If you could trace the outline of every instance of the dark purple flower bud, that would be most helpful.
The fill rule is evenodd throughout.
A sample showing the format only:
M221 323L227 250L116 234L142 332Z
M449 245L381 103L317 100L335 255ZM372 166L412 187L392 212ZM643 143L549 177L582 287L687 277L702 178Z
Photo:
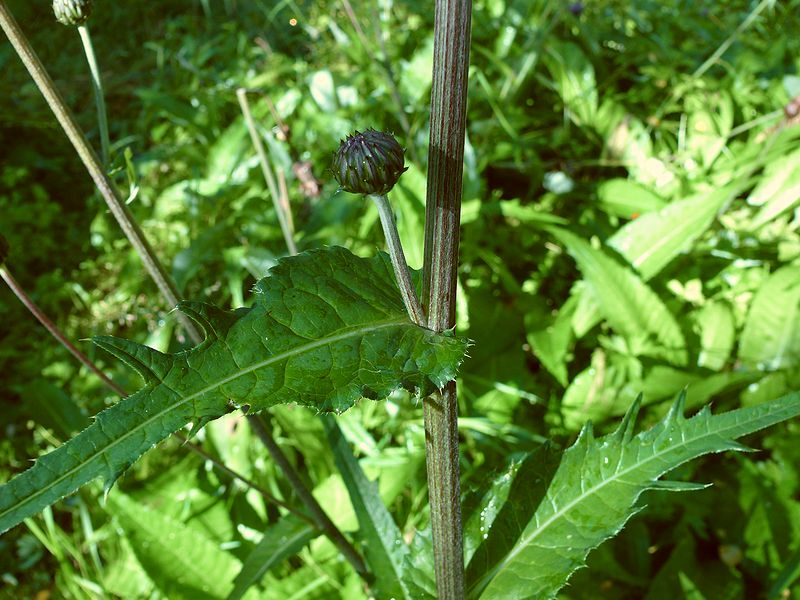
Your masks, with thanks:
M343 190L357 194L365 194L384 195L389 192L406 169L404 165L404 150L392 135L371 129L361 133L357 131L342 141L334 156L332 168L335 179Z
M574 2L569 5L568 9L572 14L577 16L581 14L584 10L584 6L582 2Z

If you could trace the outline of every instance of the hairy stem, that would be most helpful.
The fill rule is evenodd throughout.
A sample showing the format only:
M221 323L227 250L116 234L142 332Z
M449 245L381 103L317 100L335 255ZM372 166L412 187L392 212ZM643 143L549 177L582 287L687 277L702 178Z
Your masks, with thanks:
M173 280L156 256L150 244L116 188L106 173L98 157L54 83L8 8L4 0L0 0L0 25L54 114L120 226L140 257L147 271L154 281L169 306L173 307L178 303L179 293ZM202 340L202 337L192 322L185 315L179 314L179 319L189 335L195 341Z
M395 274L405 307L410 317L414 323L424 326L426 320L415 288L411 278L409 269L399 236L393 212L386 195L370 195L377 207Z
M247 90L240 87L237 91L237 96L246 125L260 162L263 174L267 184L284 238L286 244L290 254L297 254L297 249L293 237L293 233L286 208L282 206L282 199L268 158L251 112L247 96Z
M472 0L436 0L435 13L433 77L431 104L431 125L426 207L423 297L426 303L429 328L438 332L455 326L455 318L460 218L466 114ZM456 600L464 597L464 568L460 496L456 383L451 381L441 393L430 396L424 403L424 416L426 433L426 458L437 587L439 599Z
M336 546L361 577L366 578L368 574L365 564L359 554L330 519L319 504L286 457L277 445L269 430L271 423L268 413L264 413L263 420L250 421L254 431L268 449L272 447L271 454L274 450L273 459L286 476L298 496L310 512L315 523Z
M110 146L108 124L102 81L93 46L89 31L86 25L80 25L78 29L90 71L92 80L97 113L97 117L101 144L101 153L103 164L107 169L110 158Z

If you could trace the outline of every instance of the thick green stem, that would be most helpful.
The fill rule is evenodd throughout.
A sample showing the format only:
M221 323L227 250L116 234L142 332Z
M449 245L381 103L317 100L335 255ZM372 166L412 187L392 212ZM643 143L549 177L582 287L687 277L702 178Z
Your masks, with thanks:
M420 325L426 325L426 320L416 290L411 279L409 268L405 257L392 210L386 195L370 195L377 207L395 274L405 307L412 321Z
M426 303L429 329L440 331L455 327L455 319L460 217L466 114L472 0L436 0L435 18L433 77L431 104L431 125L426 207L423 299ZM456 384L452 381L443 391L426 399L424 403L424 414L426 434L426 457L437 586L439 599L456 600L464 597L464 572L460 496Z
M268 158L251 112L247 98L247 90L240 87L237 91L237 95L247 128L250 134L251 140L259 158L263 174L267 184L284 238L286 244L290 254L294 255L298 252L293 237L293 233L287 213L287 207L282 206L282 198L275 180Z
M87 170L116 220L140 257L147 271L154 281L169 306L173 307L178 303L179 295L174 281L157 258L151 246L116 188L107 175L97 155L43 65L8 8L4 0L0 0L0 25L44 97ZM202 341L202 337L192 322L180 313L179 318L191 338L196 342Z
M102 81L93 46L89 31L86 25L80 25L78 29L81 39L92 79L97 113L97 117L101 144L101 153L103 164L107 169L110 158L110 146L108 124Z

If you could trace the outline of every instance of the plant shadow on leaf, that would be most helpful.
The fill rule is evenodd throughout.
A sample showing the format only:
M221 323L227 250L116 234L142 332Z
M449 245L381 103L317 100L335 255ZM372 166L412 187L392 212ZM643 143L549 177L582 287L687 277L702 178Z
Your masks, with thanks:
M466 584L469 589L487 572L506 556L513 547L544 497L560 462L561 453L550 444L546 444L521 458L516 456L510 460L507 469L494 481L490 490L482 496L477 494L465 502L465 543L468 562L466 570Z

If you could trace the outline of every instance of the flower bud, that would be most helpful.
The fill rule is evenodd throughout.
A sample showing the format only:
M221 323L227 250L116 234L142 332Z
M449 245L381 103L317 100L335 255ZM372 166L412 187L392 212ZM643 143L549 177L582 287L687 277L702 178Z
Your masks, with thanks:
M6 238L0 232L0 269L4 265L9 253L10 246Z
M92 0L53 0L53 9L56 19L61 23L68 26L76 26L83 25L89 17L92 11Z
M361 133L357 131L342 141L334 156L332 168L335 178L342 189L350 193L363 194L384 195L389 192L406 169L404 165L404 150L392 135L371 129Z

